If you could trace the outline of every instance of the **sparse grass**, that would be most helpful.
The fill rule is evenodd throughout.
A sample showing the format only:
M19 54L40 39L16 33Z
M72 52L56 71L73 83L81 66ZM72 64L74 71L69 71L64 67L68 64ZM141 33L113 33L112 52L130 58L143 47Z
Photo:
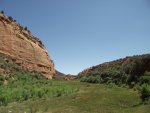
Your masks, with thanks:
M140 104L141 100L140 100L138 92L133 90L134 89L123 88L115 86L110 87L110 86L96 84L82 83L78 81L53 81L52 85L57 86L69 86L74 88L79 89L79 91L75 93L73 93L69 95L65 95L57 97L49 97L32 100L30 99L26 101L19 103L12 103L7 106L0 107L0 112L4 113L8 113L8 111L12 111L12 113L63 113L148 113L150 110L150 104L149 100L146 105L142 104Z

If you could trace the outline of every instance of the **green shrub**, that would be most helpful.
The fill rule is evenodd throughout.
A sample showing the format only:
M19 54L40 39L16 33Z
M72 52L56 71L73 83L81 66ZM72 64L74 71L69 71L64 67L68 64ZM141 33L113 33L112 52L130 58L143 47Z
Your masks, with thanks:
M0 81L4 81L5 79L5 77L1 75L0 76Z
M88 77L87 76L83 76L82 78L81 76L80 82L87 82Z
M135 86L135 82L132 82L129 84L129 88L133 88Z
M114 69L109 69L107 70L106 70L102 72L101 71L100 78L101 76L101 81L99 82L104 83L108 83L106 84L111 83L115 83L117 85L124 84L126 81L126 74L121 71Z
M95 83L99 83L99 77L97 76L87 76L89 77L85 76L83 77L82 77L80 81L82 82Z
M5 69L7 73L8 71L10 74L5 77L0 75L0 106L5 105L6 105L11 102L20 102L25 101L29 99L34 99L43 98L51 96L58 96L67 95L77 91L75 88L66 86L62 84L59 83L61 82L54 82L53 80L49 80L41 74L35 71L29 72L27 72L21 69L19 66L15 65L11 59L0 56L0 60L1 64L0 63L1 68ZM4 80L6 80L7 78L8 83L7 85L3 85Z
M14 19L10 16L7 18L11 21L14 21Z
M140 79L140 81L143 85L145 83L150 84L150 76L142 76Z
M144 76L150 76L150 72L146 71L144 74Z
M76 88L68 87L70 86L65 86L62 84L56 82L55 84L54 81L46 79L43 75L36 73L34 75L30 73L19 71L21 72L15 72L10 74L8 78L8 84L6 85L0 86L0 106L3 105L7 105L8 103L17 101L18 102L25 101L29 99L46 98L44 97L54 96L58 97L63 95L67 95L72 93L78 91ZM0 80L4 80L3 76L0 76L1 77Z
M0 76L0 86L4 84L3 83L5 79L5 77L1 75Z
M109 88L117 87L116 86L116 84L112 83L110 83L106 86Z
M3 92L0 96L0 105L5 105L6 106L11 100L11 96L10 98L9 92Z
M133 89L134 89L135 92L136 90L139 91L141 90L141 86L138 84L136 84Z
M148 83L146 84L150 84L150 72L148 72L146 71L143 76L140 77L140 80L141 84Z
M150 97L150 89L147 85L143 85L140 91L140 98L143 103L149 99Z

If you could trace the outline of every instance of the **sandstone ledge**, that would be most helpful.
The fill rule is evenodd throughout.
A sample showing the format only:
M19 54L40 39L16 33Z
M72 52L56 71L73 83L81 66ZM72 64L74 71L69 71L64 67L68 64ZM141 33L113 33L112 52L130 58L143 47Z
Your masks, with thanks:
M28 31L24 29L20 25L13 21L9 20L10 19L6 16L2 14L0 14L0 53L7 56L12 57L10 58L14 59L14 63L26 70L32 71L33 70L43 73L43 75L50 79L55 75L54 63L53 62L50 58L46 49L40 40L32 35L31 32Z

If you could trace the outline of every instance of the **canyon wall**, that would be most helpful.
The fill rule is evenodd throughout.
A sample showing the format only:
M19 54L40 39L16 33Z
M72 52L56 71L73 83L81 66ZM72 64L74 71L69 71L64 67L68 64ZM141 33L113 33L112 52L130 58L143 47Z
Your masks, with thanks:
M54 63L53 62L50 58L46 49L42 43L39 39L33 36L29 30L25 29L18 24L11 18L6 16L2 14L0 14L0 53L4 55L8 56L12 58L15 64L19 65L22 69L29 71L33 71L34 70L40 72L46 77L50 79L55 75Z

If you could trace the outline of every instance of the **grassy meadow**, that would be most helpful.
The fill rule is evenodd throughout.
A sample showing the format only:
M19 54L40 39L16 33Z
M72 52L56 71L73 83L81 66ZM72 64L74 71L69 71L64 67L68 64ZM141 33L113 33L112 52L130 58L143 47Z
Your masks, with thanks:
M11 59L3 60L6 58L2 56L0 58L0 64L1 68L5 70L8 74L4 75L0 75L0 113L149 113L150 109L150 72L145 72L142 77L138 77L134 75L137 71L139 66L135 64L140 64L134 61L133 65L127 66L124 67L128 67L129 72L134 72L127 75L124 71L113 69L106 70L102 71L104 73L99 73L99 70L96 68L92 71L90 76L84 76L76 80L66 81L62 79L54 80L48 80L39 73L34 71L32 72L28 72L24 71L14 64Z
M10 113L8 112L15 113L148 113L150 110L150 103L148 100L147 104L141 104L141 100L140 100L138 91L134 90L135 89L124 88L113 85L92 84L79 82L78 80L74 81L64 81L52 80L54 81L49 81L51 85L49 89L61 88L62 86L66 92L71 90L71 92L67 93L63 93L58 96L53 95L53 96L50 95L44 96L40 98L29 99L25 101L7 103L9 104L6 106L1 106L0 109L0 113ZM51 87L51 86L55 86L56 87ZM46 84L45 87L47 87ZM69 87L68 89L66 88Z

